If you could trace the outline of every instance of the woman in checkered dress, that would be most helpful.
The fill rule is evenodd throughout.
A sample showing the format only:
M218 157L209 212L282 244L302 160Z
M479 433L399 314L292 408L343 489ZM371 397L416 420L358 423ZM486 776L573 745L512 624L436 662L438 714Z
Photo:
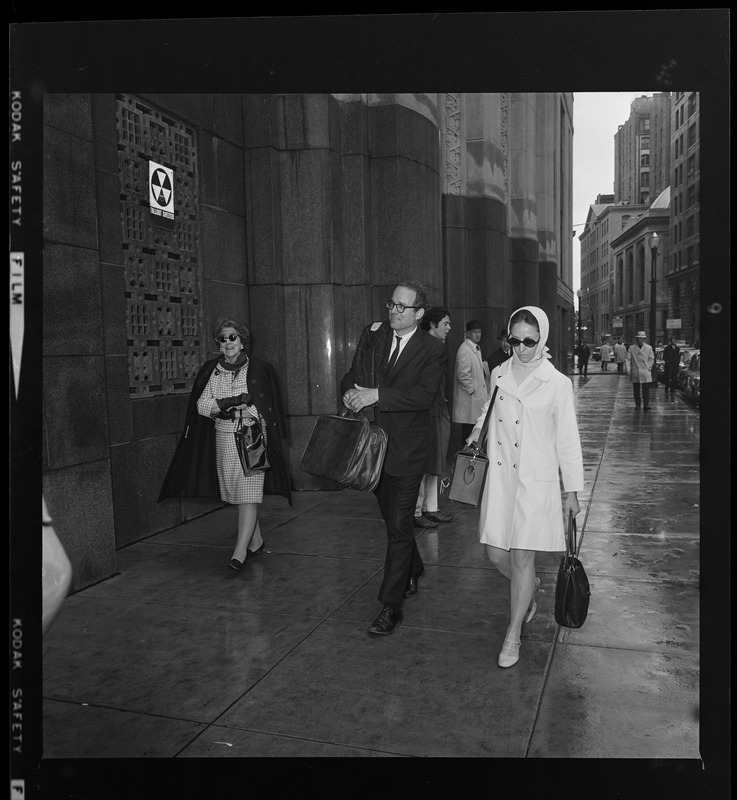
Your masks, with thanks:
M215 427L217 471L221 500L238 506L238 534L236 544L229 567L240 572L247 557L256 555L264 548L258 520L258 504L262 503L264 484L264 471L245 474L241 464L234 436L240 417L247 426L258 419L266 439L267 425L252 402L248 390L248 379L250 334L247 326L230 319L222 319L215 325L215 339L222 353L197 403L198 414L213 418Z

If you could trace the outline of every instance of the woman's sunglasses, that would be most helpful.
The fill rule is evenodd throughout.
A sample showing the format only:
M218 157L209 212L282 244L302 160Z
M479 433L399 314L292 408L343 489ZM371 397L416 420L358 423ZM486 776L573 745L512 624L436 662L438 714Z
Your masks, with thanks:
M239 334L230 334L228 335L220 335L218 338L219 342L224 343L227 341L233 342L239 338Z
M507 337L508 342L512 347L516 347L523 343L527 348L533 348L538 344L539 340L534 340L530 338L526 338L522 340L512 336Z

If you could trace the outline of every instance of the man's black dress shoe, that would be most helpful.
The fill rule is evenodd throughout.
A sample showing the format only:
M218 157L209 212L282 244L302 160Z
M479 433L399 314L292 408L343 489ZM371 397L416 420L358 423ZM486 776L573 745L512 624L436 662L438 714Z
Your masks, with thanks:
M379 615L369 627L368 632L372 634L383 635L387 635L393 633L403 619L402 611L394 611L389 605L385 605Z
M644 406L644 410L646 411L650 411L651 409L651 407L649 406Z
M418 582L420 576L410 577L409 583L406 590L405 589L404 597L407 598L415 596L418 594Z
M232 557L228 565L229 568L236 571L241 571L243 567L243 562L240 561Z

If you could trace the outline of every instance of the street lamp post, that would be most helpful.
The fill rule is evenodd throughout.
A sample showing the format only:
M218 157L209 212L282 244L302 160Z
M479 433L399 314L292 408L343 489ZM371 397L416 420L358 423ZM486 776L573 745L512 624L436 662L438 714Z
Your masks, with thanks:
M650 344L654 351L656 343L656 263L659 244L659 239L658 234L654 232L651 236L649 241L649 245L651 252L650 308ZM653 376L656 376L655 365L653 367Z
M578 288L577 292L578 302L578 317L577 321L578 333L578 337L577 344L581 344L581 315L582 313L581 308L581 304L582 290Z

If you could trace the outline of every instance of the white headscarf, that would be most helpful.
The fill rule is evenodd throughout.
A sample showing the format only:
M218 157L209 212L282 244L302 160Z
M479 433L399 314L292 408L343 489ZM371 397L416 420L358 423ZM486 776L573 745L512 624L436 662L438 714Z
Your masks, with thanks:
M539 327L540 337L536 347L534 356L528 364L536 364L540 363L546 359L552 358L546 345L549 332L549 321L547 315L541 308L533 306L524 306L515 310L510 317L507 328L507 334L511 336L511 320L520 310L526 310L536 318ZM519 360L517 353L516 348L512 348L513 359L521 366L523 362Z

